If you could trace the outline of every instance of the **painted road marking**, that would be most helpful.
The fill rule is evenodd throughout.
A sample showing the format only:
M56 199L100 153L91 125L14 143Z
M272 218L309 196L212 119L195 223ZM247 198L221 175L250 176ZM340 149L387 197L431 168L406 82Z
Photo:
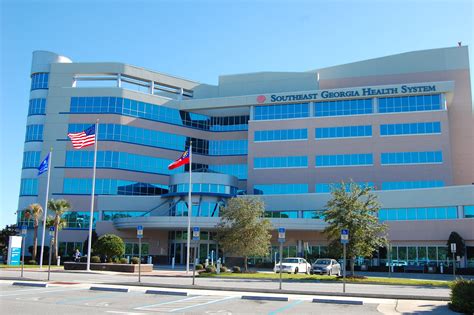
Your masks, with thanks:
M294 302L284 306L274 311L268 313L268 315L274 315L287 310L303 302L303 300L296 300L298 301L294 301Z
M227 297L220 299L203 303L189 306L184 307L176 309L171 310L170 312L180 311L181 310L197 307L204 305L211 304L235 298L234 296L230 296L232 297Z
M39 294L55 292L66 292L73 291L84 290L83 288L69 289L59 288L56 290L50 290L38 289L33 291L35 292L16 293L12 294L8 294L0 295L0 298L4 297L15 296L33 294Z
M147 305L140 307L133 308L136 310L145 310L149 308L152 308L158 306L165 305L182 301L190 300L198 298L200 296L193 296L195 297L191 297L178 300L171 301L160 303L155 304Z

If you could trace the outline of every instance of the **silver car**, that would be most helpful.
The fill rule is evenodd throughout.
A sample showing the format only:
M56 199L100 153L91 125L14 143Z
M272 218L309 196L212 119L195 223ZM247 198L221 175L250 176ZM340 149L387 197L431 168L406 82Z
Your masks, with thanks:
M341 266L336 260L328 258L323 258L321 259L317 259L312 265L310 272L312 274L318 274L335 275L340 276L341 274Z

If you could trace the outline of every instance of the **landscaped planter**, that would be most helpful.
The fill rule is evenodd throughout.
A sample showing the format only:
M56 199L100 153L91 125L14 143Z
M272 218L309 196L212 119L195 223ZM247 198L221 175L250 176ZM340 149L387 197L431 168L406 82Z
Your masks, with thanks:
M112 271L121 272L138 273L139 264L125 264L103 263L90 263L90 269L93 270ZM87 263L65 262L64 265L64 270L87 270ZM153 271L153 264L141 264L141 272L149 272Z

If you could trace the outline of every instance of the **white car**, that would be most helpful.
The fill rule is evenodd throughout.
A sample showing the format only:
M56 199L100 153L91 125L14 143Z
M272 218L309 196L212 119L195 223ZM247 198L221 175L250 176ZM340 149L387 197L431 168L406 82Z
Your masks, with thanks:
M305 259L296 257L288 257L290 258L285 258L281 261L282 267L281 273L282 272L289 273L294 273L296 274L300 272L304 273L309 274L310 270L311 270L311 266ZM279 262L275 265L274 270L277 274L278 273L280 272L280 262Z

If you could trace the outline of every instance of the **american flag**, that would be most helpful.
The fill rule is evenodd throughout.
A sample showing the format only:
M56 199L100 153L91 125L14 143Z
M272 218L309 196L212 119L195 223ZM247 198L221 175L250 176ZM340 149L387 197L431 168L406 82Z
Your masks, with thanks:
M96 137L95 129L95 125L92 125L92 126L79 133L68 133L68 137L71 139L74 149L79 149L95 144L95 135Z

